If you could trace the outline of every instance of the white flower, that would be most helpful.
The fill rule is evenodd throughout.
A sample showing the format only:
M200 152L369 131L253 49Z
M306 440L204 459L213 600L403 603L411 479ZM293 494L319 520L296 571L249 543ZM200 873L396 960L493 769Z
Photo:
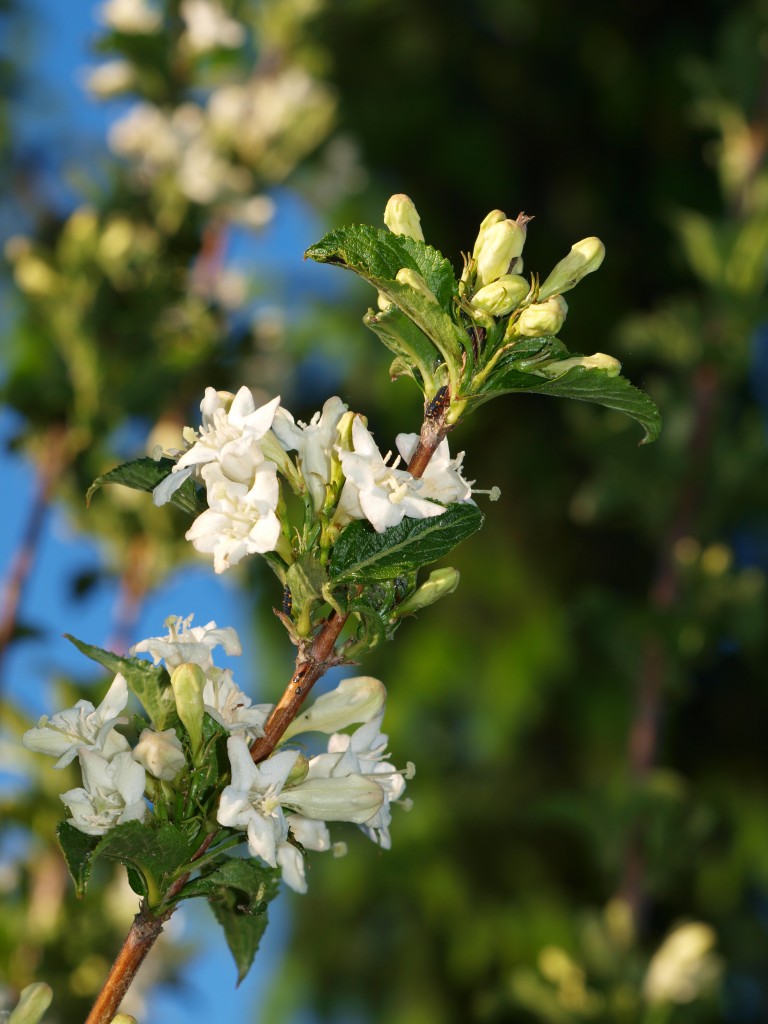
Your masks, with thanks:
M243 25L227 16L226 12L217 4L204 0L182 0L180 11L186 27L185 41L193 53L204 53L217 47L228 48L238 48L245 41L245 31Z
M283 741L302 732L316 731L326 733L333 733L354 724L367 722L381 710L386 700L386 690L383 683L373 677L363 676L346 678L334 689L318 697L310 707L291 722L283 735Z
M420 519L439 515L446 511L443 507L418 495L423 485L405 470L398 469L399 456L391 466L386 465L390 454L383 458L372 437L360 418L356 416L352 426L353 452L339 450L339 457L346 477L335 518L341 524L354 518L367 518L379 533L400 523L404 516Z
M257 442L269 431L280 400L279 396L257 409L249 389L244 386L235 395L208 387L200 406L202 418L199 434L186 428L184 437L193 444L181 457L170 475L154 489L153 498L156 505L163 505L192 473L203 476L200 468L211 463L219 463L223 479L246 485L246 491L254 484L259 470L274 473L274 469L263 469L273 465L266 460Z
M306 786L314 779L361 776L376 784L382 789L383 799L368 817L357 822L369 837L385 849L389 849L391 845L389 826L391 818L390 803L399 799L405 790L405 776L391 764L385 761L388 736L379 732L383 717L383 710L351 735L337 733L329 738L328 752L310 759Z
M666 937L651 959L643 983L643 994L650 1003L691 1003L715 982L722 969L721 959L714 953L716 934L710 926L702 922L691 921L676 926Z
M306 850L324 852L331 849L330 835L324 822L303 817L297 814L287 814L286 821L294 839ZM295 891L304 893L308 890L305 875L305 859L301 850L287 840L278 846L276 855L277 863L281 868L283 880Z
M333 396L324 403L322 411L315 413L309 424L294 421L293 416L283 408L276 409L272 429L286 451L297 450L301 471L309 489L315 511L320 512L326 500L326 487L331 477L331 465L334 446L337 440L337 430L339 422L348 409L339 397Z
M211 652L217 646L222 645L227 655L240 655L242 650L238 635L232 627L219 628L213 620L204 626L191 627L193 615L183 619L179 616L169 616L163 624L170 630L166 636L149 638L138 643L131 649L131 653L151 653L155 665L163 660L169 672L182 664L197 664L206 672L214 667Z
M86 88L94 95L99 98L108 98L120 94L133 87L135 83L135 74L133 65L128 61L120 59L105 62L92 70L88 75L86 82Z
M471 482L466 481L461 474L464 452L459 453L455 459L450 458L448 439L443 439L432 456L421 478L422 486L420 493L423 497L436 500L446 504L471 501ZM414 433L409 434L401 433L396 436L397 449L407 465L413 456L419 440L419 435Z
M99 707L95 708L90 701L80 700L71 708L55 714L50 718L42 715L36 727L27 731L22 738L23 745L31 750L60 758L54 767L62 768L71 763L81 748L99 752L108 760L130 748L127 739L114 729L115 724L124 724L129 720L125 717L117 717L127 704L128 690L125 678L118 673Z
M146 4L144 0L109 0L99 8L99 15L102 22L117 31L126 34L153 34L159 30L162 20L161 13Z
M115 825L132 820L142 821L148 808L143 798L146 779L145 770L129 753L119 753L109 760L83 747L79 753L85 787L73 789L61 795L61 799L71 812L68 822L76 828L89 835L102 835Z
M217 817L218 822L224 826L247 831L249 851L273 867L277 866L276 855L278 845L287 839L288 826L281 805L281 791L299 756L297 751L280 751L259 765L253 763L246 740L240 735L232 735L227 742L231 769L231 784L222 791Z
M186 761L181 743L176 734L175 730L171 728L163 731L144 729L141 733L138 743L133 751L133 758L156 778L167 781L173 780L179 772L185 767Z
M275 550L281 535L281 525L275 511L279 497L275 463L264 460L255 466L253 486L235 482L225 475L219 463L211 463L203 467L202 474L207 486L209 508L196 519L185 536L200 553L214 554L214 572L220 573L237 564L247 555Z
M210 670L203 694L204 707L208 714L232 733L241 731L245 733L246 737L253 738L264 735L263 725L273 706L268 704L252 705L250 698L233 682L231 670Z

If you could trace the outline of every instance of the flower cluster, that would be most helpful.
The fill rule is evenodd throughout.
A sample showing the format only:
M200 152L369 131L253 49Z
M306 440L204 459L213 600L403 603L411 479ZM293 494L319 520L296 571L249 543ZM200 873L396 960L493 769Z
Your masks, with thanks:
M390 805L401 798L413 766L399 772L387 759L387 736L381 733L386 693L383 683L370 677L349 678L319 698L290 725L278 750L258 765L253 762L249 747L254 738L261 735L272 706L254 704L234 683L231 672L215 666L212 653L219 645L231 656L242 652L235 629L217 627L215 622L193 628L190 618L169 617L167 635L145 639L132 648L134 653L147 653L170 672L180 726L167 729L144 728L134 748L116 726L128 724L124 712L130 694L125 677L118 673L99 707L82 699L72 708L42 719L23 735L26 748L56 757L58 769L79 758L83 786L65 792L61 798L69 812L68 823L85 834L99 837L123 822L145 820L161 799L167 808L183 805L194 769L204 762L206 751L200 740L205 714L230 734L226 743L231 773L228 785L214 793L212 810L220 827L244 834L250 853L273 867L280 867L286 883L299 892L306 891L304 850L344 852L343 844L331 844L327 821L356 822L379 846L390 848ZM309 758L285 741L307 732L330 734L325 751ZM351 735L341 730L357 726Z
M213 555L215 572L221 573L251 553L277 551L289 565L293 560L290 525L280 504L279 473L295 493L306 499L313 521L336 532L354 519L367 519L378 533L398 524L406 517L419 519L441 515L449 503L471 501L471 485L461 476L463 453L452 460L446 440L442 441L421 479L414 478L399 462L410 460L418 442L417 434L401 434L397 436L398 457L382 456L362 417L351 413L339 397L330 398L308 424L295 421L291 413L279 406L279 397L256 409L251 392L245 386L234 395L208 388L201 404L202 423L198 433L188 427L184 436L189 448L180 456L171 474L154 489L155 503L163 505L190 475L205 485L209 508L196 519L186 535L198 551ZM295 460L287 454L296 451Z

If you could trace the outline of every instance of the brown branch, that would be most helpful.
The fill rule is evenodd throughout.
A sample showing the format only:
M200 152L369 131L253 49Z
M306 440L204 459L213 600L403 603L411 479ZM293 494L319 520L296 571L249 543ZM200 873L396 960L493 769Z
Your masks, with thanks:
M165 923L173 912L173 908L159 917L152 917L143 906L135 918L123 945L115 960L102 989L86 1019L85 1024L110 1024L147 954L161 932Z
M659 548L657 568L649 590L649 605L659 616L674 607L679 598L681 581L674 551L677 542L690 533L705 481L704 474L713 434L714 414L719 385L717 373L712 366L702 365L696 371L693 381L694 426L688 447L689 473L682 486L676 510ZM658 635L649 632L643 649L636 689L635 708L628 738L628 761L631 774L636 784L642 784L652 772L657 759L664 704L664 685L668 670L667 653ZM630 833L625 851L618 896L629 905L637 928L645 915L647 860L642 829L637 825Z
M55 486L69 461L67 430L63 426L57 425L49 428L43 440L37 474L36 489L26 526L15 556L4 588L3 609L0 615L0 665L15 634L19 612L27 585L34 565L48 509Z

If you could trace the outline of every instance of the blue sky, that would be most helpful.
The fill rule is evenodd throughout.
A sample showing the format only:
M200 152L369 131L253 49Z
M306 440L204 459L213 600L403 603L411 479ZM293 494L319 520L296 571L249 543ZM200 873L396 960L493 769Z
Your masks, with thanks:
M45 183L49 198L64 210L77 199L67 182L65 168L103 152L106 128L121 107L91 102L83 90L84 69L97 63L89 48L95 32L94 5L84 2L63 3L58 0L24 0L24 13L12 32L0 31L24 74L22 98L16 109L14 136L17 146L44 157ZM55 671L82 673L83 658L61 635L65 630L93 643L105 645L117 596L115 584L101 584L74 607L68 585L74 572L99 565L99 547L72 529L62 508L53 506L48 517L37 561L25 597L21 615L42 628L42 636L15 644L8 655L4 673L10 694L34 716L53 711L48 683ZM285 895L272 905L270 927L253 970L240 988L235 990L235 968L220 931L204 905L185 908L177 916L183 926L182 937L205 943L204 953L189 965L187 998L157 994L145 1018L171 1024L194 1024L212 1019L258 1024L258 1000L290 935ZM161 634L167 614L194 614L197 625L214 619L221 625L235 625L243 640L242 664L258 665L256 641L232 580L216 578L208 565L202 563L177 574L144 603L136 638ZM272 269L288 276L292 282L305 282L308 271L316 276L310 288L325 287L324 268L309 268L302 260L302 251L322 233L318 220L298 198L285 191L277 193L278 216L260 238L236 242L232 255L248 267L268 258ZM3 528L0 532L0 573L6 577L28 514L35 480L32 467L20 457L7 452L7 443L18 425L12 413L0 412L0 442L4 485L15 501L5 505ZM22 219L7 201L1 203L3 237L24 227ZM11 781L0 769L0 785Z

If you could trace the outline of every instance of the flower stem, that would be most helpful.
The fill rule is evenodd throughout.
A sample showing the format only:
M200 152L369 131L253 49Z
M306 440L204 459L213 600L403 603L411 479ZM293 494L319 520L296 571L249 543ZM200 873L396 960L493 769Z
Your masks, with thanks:
M136 916L121 949L116 958L102 989L86 1019L85 1024L110 1024L117 1011L124 996L134 979L147 954L162 930L164 923L172 915L173 909L158 917L151 916L143 906Z

